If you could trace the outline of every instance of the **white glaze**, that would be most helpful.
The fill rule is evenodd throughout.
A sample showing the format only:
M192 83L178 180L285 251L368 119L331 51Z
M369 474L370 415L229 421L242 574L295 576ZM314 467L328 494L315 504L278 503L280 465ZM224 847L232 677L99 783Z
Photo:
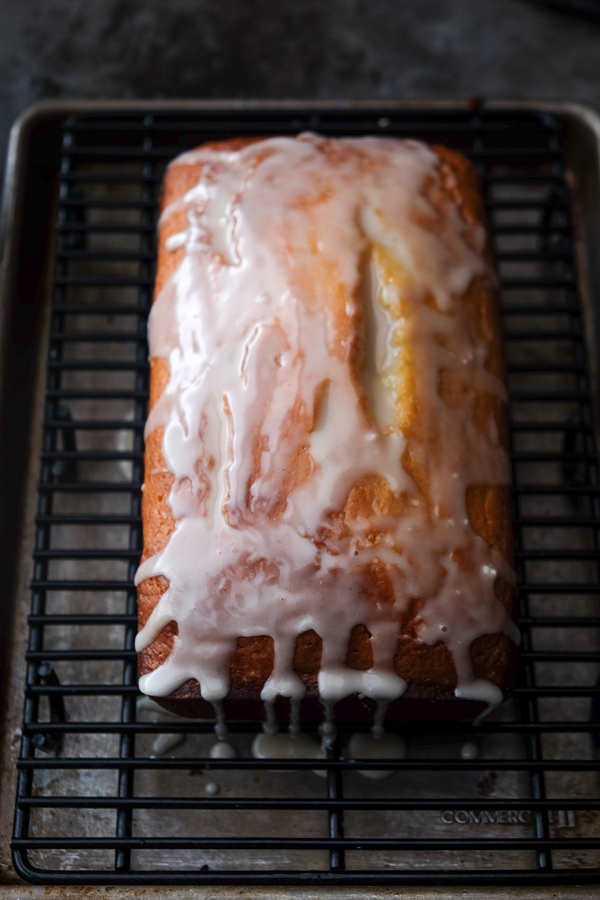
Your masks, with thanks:
M185 742L187 736L183 733L164 733L159 735L153 740L151 758L161 757L166 755L172 750L181 745ZM165 709L149 697L143 696L136 699L136 714L139 715L147 712L153 714L155 722L159 718L169 718L181 721L181 717Z
M384 700L379 700L377 703L374 718L373 725L371 730L374 737L378 739L382 738L385 734L384 722L389 702Z
M159 716L175 718L180 718L170 711L165 709L150 697L146 696L139 696L136 701L136 714L147 712L152 713Z
M337 730L334 719L334 708L332 703L324 701L322 704L324 711L324 718L319 727L319 732L322 739L322 745L324 749L333 745L337 736Z
M406 757L406 745L401 736L389 734L372 732L370 733L356 733L351 737L348 747L348 758L355 760L370 760L374 761L383 760L400 760ZM392 770L381 770L360 770L360 774L372 780L380 780L392 774Z
M185 231L169 236L165 241L165 245L166 249L172 251L186 244L187 236L187 232Z
M221 703L217 701L213 703L213 707L215 714L215 724L214 729L215 735L219 741L225 741L228 736L228 731L225 714Z
M465 760L473 760L478 758L480 754L479 746L475 742L467 741L462 745L460 753L461 758Z
M276 735L279 730L279 725L275 714L274 701L263 701L265 713L265 718L262 724L263 732L267 735Z
M235 748L232 745L225 741L219 741L212 746L209 752L210 757L214 759L233 759L237 757L237 753Z
M502 702L503 696L501 689L497 686L487 681L479 679L474 679L469 682L462 683L454 690L457 697L469 700L477 700L485 702L488 706L487 713Z
M476 636L505 630L516 640L515 628L493 592L496 576L512 581L510 566L474 534L466 515L465 491L470 485L506 483L508 463L495 433L484 435L475 428L470 404L450 410L437 394L440 370L456 371L479 390L503 395L503 386L485 370L486 349L473 343L457 297L477 274L492 278L482 259L483 229L464 222L452 202L434 210L422 192L440 179L437 157L421 144L374 138L343 140L345 153L337 156L334 143L310 134L297 139L273 138L236 151L198 150L179 159L177 164L204 163L201 182L162 213L162 224L177 210L186 210L188 225L167 247L185 246L185 257L155 302L150 319L150 355L169 359L170 382L149 417L146 434L164 425L163 455L175 481L168 500L177 525L164 550L141 565L135 581L162 574L170 585L137 637L136 650L146 649L171 620L179 625L172 652L162 666L139 679L142 691L165 696L191 678L198 680L204 698L217 704L229 691L229 661L239 636L271 635L275 650L274 669L261 694L269 710L278 694L298 703L306 690L291 666L296 636L312 628L324 639L318 691L328 705L356 692L386 703L401 695L407 685L393 670L401 614L410 597L424 597L419 638L430 644L443 640L453 655L459 682L456 695L489 700L498 690L473 678L468 650ZM400 463L405 444L391 401L401 337L408 337L418 359L419 389L443 438L430 475L430 509ZM373 477L385 480L396 496L408 499L406 516L394 517L374 510L370 519L340 523L337 517L357 481ZM351 628L362 623L371 631L374 665L367 673L346 668L344 662ZM393 605L374 603L360 589L366 564L381 560L394 589ZM415 311L408 321L398 315L399 287L386 282L371 248L380 247L409 273L403 301ZM301 484L286 482L292 459L309 452L310 476ZM333 284L345 299L345 321L333 319L333 299L321 294ZM361 320L369 338L358 381L354 362ZM303 736L263 734L256 739L289 742ZM474 563L468 573L454 561L458 550Z
M153 743L152 748L153 753L151 758L155 756L159 757L167 755L172 750L184 743L186 736L184 733L162 733L157 736Z
M267 734L263 732L258 734L254 739L252 745L252 753L255 759L325 759L325 752L321 745L314 740L310 735L303 733L297 734L287 733Z

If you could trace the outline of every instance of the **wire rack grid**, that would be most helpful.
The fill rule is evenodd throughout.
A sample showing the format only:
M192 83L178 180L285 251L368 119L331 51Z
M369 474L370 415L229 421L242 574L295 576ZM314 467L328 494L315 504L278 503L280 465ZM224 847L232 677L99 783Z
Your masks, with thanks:
M600 875L600 791L598 782L599 512L598 472L583 315L579 295L562 123L552 115L510 111L404 111L161 113L90 113L64 117L53 244L54 271L23 725L13 843L14 865L23 878L42 883L151 884L469 884L594 882ZM146 324L153 284L157 204L163 167L175 154L207 140L250 134L289 134L308 129L331 135L385 134L446 144L471 156L481 171L499 270L510 398L519 621L523 639L514 693L495 718L479 724L411 725L404 761L356 763L346 757L351 726L344 726L316 775L314 760L260 761L248 751L255 723L231 723L237 759L210 759L213 723L167 719L139 704L134 646L136 611L133 578L142 547L140 506L148 383ZM383 768L393 772L384 780L369 779Z

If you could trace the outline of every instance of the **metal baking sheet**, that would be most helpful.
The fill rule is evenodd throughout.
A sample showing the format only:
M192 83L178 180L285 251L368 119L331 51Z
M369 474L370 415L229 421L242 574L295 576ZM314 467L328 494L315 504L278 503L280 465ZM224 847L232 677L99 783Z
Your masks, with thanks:
M0 811L0 876L2 896L63 896L62 889L17 886L8 851L15 786L15 758L18 752L27 618L30 602L29 590L43 406L45 343L48 326L48 287L51 221L56 160L49 137L67 115L76 112L126 110L133 113L155 109L163 112L219 110L290 109L294 104L164 104L66 103L50 103L34 108L15 126L10 145L3 216L5 226L0 317L0 395L3 404L0 414L5 436L1 458L3 583L10 586L11 603L3 606L1 647L3 699ZM567 159L578 226L578 262L586 314L586 332L593 385L598 386L598 299L600 295L600 256L597 239L600 234L599 121L590 111L570 105L533 105L500 103L489 107L544 110L566 122L568 137ZM23 208L24 198L31 195L29 179L37 180L38 231L28 259L16 256L24 214L31 218L31 211ZM69 895L122 897L148 894L145 888L70 889ZM379 110L429 109L433 112L466 108L456 104L413 104L377 103ZM193 888L194 896L238 895L235 888ZM305 110L357 109L361 104L297 104ZM455 891L404 888L407 896L455 896ZM277 893L284 897L306 893L319 896L321 890L280 889ZM487 896L491 891L461 888L461 896ZM514 896L540 896L537 890L511 888ZM174 897L192 896L185 888L161 889ZM387 896L388 890L363 888L359 895ZM434 825L436 833L458 824L441 820ZM555 896L572 896L572 888L553 888ZM371 791L370 783L357 781L356 791ZM356 890L337 888L340 896L354 897ZM579 897L593 896L589 889L579 888L574 894ZM310 794L312 774L306 774L306 791ZM266 892L260 888L243 890L259 896ZM422 747L424 755L438 752L435 747ZM64 793L81 791L81 784L74 784ZM38 170L30 171L33 159ZM561 827L570 826L567 816Z

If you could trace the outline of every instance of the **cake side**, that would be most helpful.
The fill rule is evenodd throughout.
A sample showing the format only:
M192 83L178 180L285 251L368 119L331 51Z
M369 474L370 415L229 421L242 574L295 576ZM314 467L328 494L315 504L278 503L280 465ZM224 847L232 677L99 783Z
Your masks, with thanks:
M401 359L396 376L395 425L405 438L401 464L425 502L431 489L431 467L444 448L444 441L414 384L420 363L414 360L413 333L409 327L395 337ZM444 639L422 641L424 598L416 595L405 602L399 615L393 611L389 618L401 631L393 657L394 672L409 684L404 697L452 698L458 682L455 660ZM454 299L471 342L485 353L484 370L500 382L504 378L501 346L489 247L485 238L473 251L482 260L479 269ZM419 227L432 230L451 207L465 224L483 232L485 220L476 172L465 158L444 148L433 148L437 172L434 182L423 185L430 214ZM155 298L159 297L186 257L185 245L177 246L177 236L189 229L188 208L176 205L201 182L207 163L188 157L170 166L165 179L162 208L170 213L161 221ZM148 433L145 454L145 482L143 502L144 560L151 560L165 550L177 525L168 500L175 480L163 456L164 426L159 425ZM474 429L481 434L494 433L494 441L506 448L506 416L503 392L468 383L451 365L439 367L437 392L448 409L470 409ZM374 546L388 527L387 519L406 514L407 498L393 492L383 478L362 476L352 485L343 505L332 517L341 532L364 520L372 523L368 538ZM467 517L474 534L510 564L512 560L509 495L506 483L468 485L465 492ZM228 698L233 702L258 699L274 669L274 641L269 634L239 635L230 651ZM357 381L369 382L369 350L360 345L369 339L364 304L357 303L358 314L346 315L346 300L329 273L320 271L321 286L331 299L329 310L340 345L354 341L350 364ZM471 677L500 686L506 685L514 646L508 634L501 630L478 635L470 644ZM292 669L305 686L309 697L316 697L324 643L313 628L298 633L293 643ZM377 272L379 285L394 284L400 299L394 321L415 317L402 298L402 291L409 293L406 272L380 242L369 247L369 266ZM361 570L361 590L375 606L393 605L393 591L385 564L375 556ZM358 622L349 631L344 666L361 673L374 666L371 635L365 623ZM178 625L170 620L140 655L140 674L145 675L159 668L171 654ZM166 577L160 575L143 579L138 586L139 627L144 626L169 585ZM170 379L167 359L156 356L151 359L151 410L163 395ZM310 456L305 445L299 448L282 500L310 478ZM186 701L185 712L202 708L200 685L190 678L169 693L173 702ZM507 579L497 574L494 580L494 593L506 611L512 607L513 589ZM234 152L246 146L244 141L203 147L201 152ZM466 578L474 563L457 555L455 562ZM331 142L336 154L344 154L343 142ZM436 299L428 297L424 306L435 309ZM213 265L228 265L213 253ZM253 476L259 475L260 465L255 456Z

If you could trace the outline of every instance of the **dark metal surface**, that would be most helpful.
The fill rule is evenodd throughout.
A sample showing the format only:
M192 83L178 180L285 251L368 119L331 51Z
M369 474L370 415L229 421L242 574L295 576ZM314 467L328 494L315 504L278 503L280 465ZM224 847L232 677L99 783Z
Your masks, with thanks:
M53 249L53 285L23 728L13 846L15 868L22 877L41 883L154 884L412 884L592 883L600 877L600 766L592 738L597 735L599 582L598 560L599 492L593 404L586 346L594 322L584 322L575 257L571 195L566 169L571 126L559 113L507 110L425 109L155 110L58 114L44 134L56 162L43 206L47 218L53 188L58 190L55 224L40 250L36 271ZM379 133L444 143L471 156L481 169L499 268L511 406L520 621L523 643L513 700L479 727L451 724L405 727L409 752L406 760L356 763L343 758L351 730L345 725L318 778L314 760L258 761L249 758L249 736L257 724L231 723L238 760L208 759L212 722L146 721L136 713L135 596L132 581L141 549L140 491L148 379L145 328L152 292L157 194L164 165L174 155L205 140L239 135L296 133L307 128L334 135ZM169 758L154 758L151 739L164 732L187 735L186 747ZM385 782L367 782L359 771L395 770ZM461 745L468 740L479 745L479 759L461 759ZM222 781L222 796L204 794L207 774ZM29 238L30 210L24 220L22 242Z

